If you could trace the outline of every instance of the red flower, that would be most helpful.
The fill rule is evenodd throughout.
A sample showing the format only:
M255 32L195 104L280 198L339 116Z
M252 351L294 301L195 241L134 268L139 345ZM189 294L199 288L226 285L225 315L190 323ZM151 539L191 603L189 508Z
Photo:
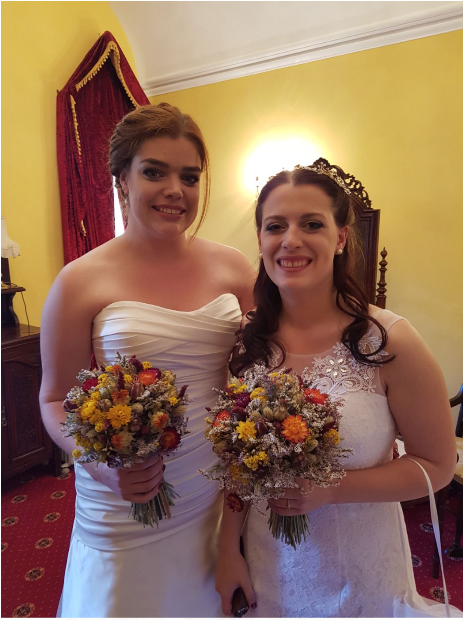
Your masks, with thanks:
M163 448L173 449L179 445L180 441L180 436L177 431L174 427L166 427L160 439L160 446Z
M145 386L148 386L158 381L161 375L160 370L152 368L139 372L138 377L140 383Z
M235 400L235 405L238 407L245 409L249 403L250 401L250 394L245 392L238 395Z
M241 512L244 508L244 504L240 497L235 493L229 493L227 497L227 505L233 512L237 513Z
M223 422L232 418L229 412L225 410L223 410L216 415L214 419L213 426L213 427L217 427L218 426Z
M314 388L308 388L304 390L304 397L306 402L310 402L314 404L318 404L323 405L328 397L328 395L322 393L318 390Z
M86 392L87 392L92 388L97 386L98 384L98 379L96 378L90 378L83 382L82 389Z

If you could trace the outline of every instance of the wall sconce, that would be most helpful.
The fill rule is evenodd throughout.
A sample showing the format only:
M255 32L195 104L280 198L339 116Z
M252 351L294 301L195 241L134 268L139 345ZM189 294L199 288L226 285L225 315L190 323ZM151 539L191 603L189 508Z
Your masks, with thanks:
M1 322L2 328L19 325L19 320L13 309L13 298L16 293L25 291L25 289L11 282L9 266L9 258L14 258L20 255L20 249L19 244L14 241L9 237L5 217L1 217L1 290L2 300L1 307L2 315Z

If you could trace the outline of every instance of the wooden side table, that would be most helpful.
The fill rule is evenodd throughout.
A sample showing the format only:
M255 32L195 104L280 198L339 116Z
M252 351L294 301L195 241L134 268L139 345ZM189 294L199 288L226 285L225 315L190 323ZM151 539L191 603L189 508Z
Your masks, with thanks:
M2 330L2 360L1 364L2 382L2 408L1 413L2 435L2 479L7 479L41 463L52 461L54 475L61 474L61 451L51 440L42 423L39 404L39 392L42 374L40 354L40 328L20 324L7 327Z

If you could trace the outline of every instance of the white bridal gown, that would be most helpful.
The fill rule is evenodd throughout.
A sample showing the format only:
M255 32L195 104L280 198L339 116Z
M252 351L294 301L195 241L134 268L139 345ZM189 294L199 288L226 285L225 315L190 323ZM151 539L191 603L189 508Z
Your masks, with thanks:
M190 312L176 311L138 302L124 301L109 304L95 318L93 324L93 348L98 364L113 363L117 352L127 356L136 355L140 361L150 361L154 366L172 370L176 374L178 387L188 383L188 393L193 400L188 409L188 433L175 455L164 459L166 465L165 476L180 496L172 510L172 518L160 521L159 529L146 527L128 517L130 503L122 500L106 487L93 479L82 466L76 464L76 512L58 617L221 617L220 598L214 588L214 573L217 548L217 532L220 520L222 502L217 486L198 473L198 469L212 467L217 458L204 438L206 406L212 406L218 396L211 389L225 386L229 355L236 341L235 332L240 328L241 312L237 298L227 292L198 310Z
M405 600L421 615L445 616L444 606L431 601L426 602L416 591L409 544L400 503L357 503L359 504L326 505L309 513L310 535L296 550L272 537L267 526L268 514L262 516L254 509L250 510L245 531L245 553L257 599L257 608L248 612L250 617L403 617ZM301 374L306 367L315 388L345 401L340 426L342 445L356 452L343 461L346 471L374 467L390 461L397 428L380 381L378 370L371 366L360 365L342 344L338 343L329 351L313 356L287 355L284 365ZM367 352L376 350L380 344L379 331L375 326L362 341ZM388 311L375 310L373 315L388 330L400 317ZM452 607L452 616L463 614Z

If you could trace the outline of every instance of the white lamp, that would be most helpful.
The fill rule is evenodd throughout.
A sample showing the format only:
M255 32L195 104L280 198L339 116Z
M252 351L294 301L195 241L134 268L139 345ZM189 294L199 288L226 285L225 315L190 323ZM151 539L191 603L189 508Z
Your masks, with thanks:
M14 241L10 238L8 234L6 222L6 218L2 216L1 219L1 258L14 258L20 255L20 248L19 244Z

